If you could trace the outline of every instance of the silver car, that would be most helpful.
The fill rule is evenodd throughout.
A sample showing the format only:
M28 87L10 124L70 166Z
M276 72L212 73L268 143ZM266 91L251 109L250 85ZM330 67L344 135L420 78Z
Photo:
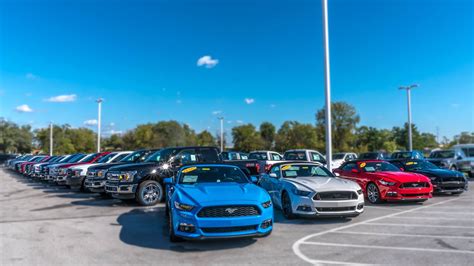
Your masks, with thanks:
M474 144L458 144L460 145L455 145L449 150L436 150L431 153L428 159L430 162L442 168L451 169L449 170L459 171L469 175L470 177L474 177Z
M273 165L269 172L261 176L258 184L269 192L275 206L282 209L283 214L287 219L291 219L297 216L323 216L354 217L360 215L364 210L364 196L361 187L355 182L336 177L320 163L300 162L285 162Z

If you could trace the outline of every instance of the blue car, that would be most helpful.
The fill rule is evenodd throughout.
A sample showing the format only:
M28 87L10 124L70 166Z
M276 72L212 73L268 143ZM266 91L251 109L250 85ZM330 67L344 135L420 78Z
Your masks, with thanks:
M272 231L273 221L273 208L270 196L266 191L254 184L254 177L251 181L239 167L229 165L213 164L196 164L182 167L175 177L164 179L167 189L167 196L166 207L169 220L169 233L171 243L187 239L229 238L234 237L260 237L269 235Z

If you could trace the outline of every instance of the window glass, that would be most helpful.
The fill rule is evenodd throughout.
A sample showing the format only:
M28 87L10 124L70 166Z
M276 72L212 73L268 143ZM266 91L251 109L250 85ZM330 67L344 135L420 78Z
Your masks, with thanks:
M280 167L278 166L274 167L273 167L271 171L271 172L276 174L277 178L280 178L281 176L280 171Z
M217 153L216 149L206 148L201 148L200 151L200 161L203 162L215 162L219 161L218 153Z
M345 164L342 168L343 171L351 171L352 169L356 169L357 167L358 166L354 163L349 163Z
M382 172L387 171L400 172L401 170L394 165L387 162L363 162L359 164L359 167L363 169L366 172Z
M445 150L443 151L436 151L430 154L429 158L454 158L454 151L452 150Z
M463 148L461 149L467 158L468 157L474 157L474 147L472 148Z
M305 161L307 160L306 153L303 151L299 151L301 152L286 152L284 156L285 159L288 160L300 160Z
M282 158L279 154L273 153L271 153L272 159L272 160L277 161L283 160L282 159Z
M129 154L121 154L119 155L110 162L118 162L120 161L128 155Z
M237 167L217 167L211 166L195 167L193 166L182 169L180 174L179 183L182 184L192 185L198 183L248 183L249 181L243 172Z
M97 163L105 163L117 154L118 153L110 153L97 160Z
M254 153L250 153L248 158L250 159L261 160L268 160L267 153L263 152L252 152Z
M285 178L308 177L332 177L333 175L325 168L320 166L312 165L289 164L287 165L282 165L281 168L282 176Z
M312 152L311 154L312 160L313 161L318 161L318 162L322 160L322 156L320 154Z

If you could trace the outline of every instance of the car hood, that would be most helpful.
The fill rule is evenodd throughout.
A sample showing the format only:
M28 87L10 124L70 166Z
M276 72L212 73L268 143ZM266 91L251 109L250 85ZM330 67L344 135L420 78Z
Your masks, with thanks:
M125 171L140 170L148 168L153 166L157 166L158 165L156 163L148 162L145 163L133 163L120 165L109 168L109 171Z
M81 165L90 164L89 162L79 162L75 163L67 163L57 166L59 168L67 168Z
M352 181L335 177L299 177L295 178L288 178L284 179L284 182L287 182L304 187L307 189L313 190L319 192L323 191L346 190L356 190L360 189L359 185Z
M384 178L399 182L429 182L430 180L429 178L423 175L415 173L405 172L376 172L374 173L365 173L369 176Z
M269 200L268 194L262 189L254 184L248 183L241 184L237 183L201 183L203 184L186 185L180 184L180 193L195 203L200 205L212 202L214 206L215 203L229 201L236 201L248 202L263 201Z
M433 176L442 178L445 177L463 177L463 174L456 171L454 171L446 169L423 169L421 170L416 170L412 172L414 172L429 176Z
M130 164L126 162L116 162L114 163L100 164L91 166L89 169L92 170L100 170L109 169L109 168L121 165Z

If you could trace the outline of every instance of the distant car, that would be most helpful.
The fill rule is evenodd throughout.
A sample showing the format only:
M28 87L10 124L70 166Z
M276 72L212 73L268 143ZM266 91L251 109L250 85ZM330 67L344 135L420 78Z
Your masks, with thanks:
M385 201L411 201L422 202L432 198L433 187L429 178L423 175L415 173L404 172L394 165L386 161L376 160L359 160L344 163L340 168L334 170L335 174L343 178L357 182L362 188L370 203L376 204Z
M166 189L167 193L166 208L169 220L169 233L170 241L174 242L186 239L227 238L261 236L266 236L271 233L273 225L273 211L272 202L267 192L251 182L238 166L216 164L197 164L181 167L175 178L165 178Z
M266 172L270 169L272 165L276 163L281 162L284 160L282 155L279 153L274 151L262 150L257 150L259 151L254 151L250 152L248 158L251 159L257 160L261 162L263 162L264 172Z
M223 160L245 160L249 159L249 157L247 153L240 152L234 151L228 151L226 152L221 152L220 155L221 155Z
M363 153L359 154L358 159L361 160L383 160L390 159L391 157L389 153L381 152L365 152L367 153Z
M400 152L394 152L390 157L390 159L423 159L424 157L424 155L419 151L404 151Z
M474 144L461 144L453 146L451 150L440 150L432 152L427 160L443 168L447 168L453 170L462 172L467 174L471 177L474 177Z
M56 175L55 174L54 182L59 185L67 185L67 180L69 175L70 177L72 169L73 168L78 166L80 165L97 163L96 162L103 157L108 155L111 152L101 152L99 153L93 153L86 156L80 160L76 162L73 162L65 164L58 166L58 171Z
M289 150L284 153L284 160L291 161L299 161L314 162L318 162L324 165L327 163L326 158L319 152L315 150L305 149L291 149L293 150Z
M364 196L361 188L357 183L336 177L327 169L319 163L301 162L285 162L273 165L269 173L262 176L259 181L259 185L268 191L275 206L282 209L283 214L287 219L291 219L297 216L323 216L354 217L360 215L364 210Z
M460 194L464 192L468 187L468 180L461 172L444 169L440 168L426 160L421 160L395 160L390 162L403 170L408 172L412 172L422 174L430 178L432 184L434 189L434 193L443 193Z
M332 155L331 166L332 169L335 169L340 167L344 162L354 160L358 158L357 155L357 154L349 152L345 152L343 153L336 153Z

